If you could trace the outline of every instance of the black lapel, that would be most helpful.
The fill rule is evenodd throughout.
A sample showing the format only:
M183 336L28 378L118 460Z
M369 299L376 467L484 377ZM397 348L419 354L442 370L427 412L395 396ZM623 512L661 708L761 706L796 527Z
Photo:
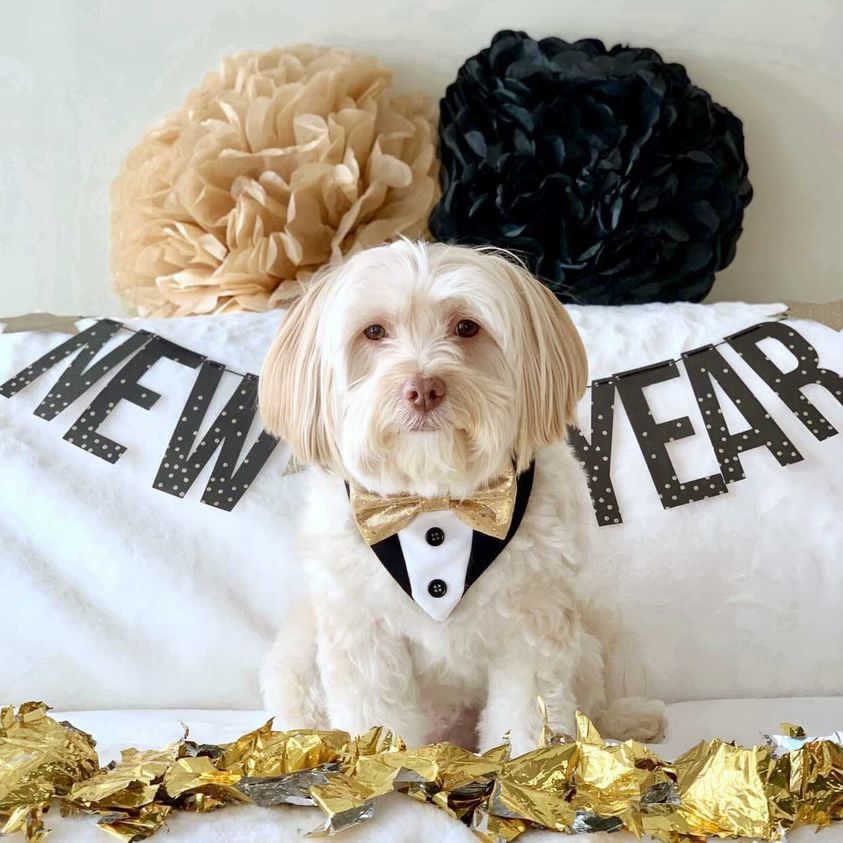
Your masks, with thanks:
M507 545L518 529L527 507L533 483L536 463L532 462L527 470L522 473L517 479L517 487L516 498L513 515L508 533L502 540L477 531L473 532L471 552L467 571L465 589L463 593L485 572Z
M473 532L471 549L467 571L464 593L494 561L507 545L519 527L527 507L532 488L535 470L534 461L517 479L517 489L513 515L507 535L502 540L477 531ZM396 533L370 547L387 571L404 591L412 598L412 591L399 537ZM349 486L346 482L346 492L350 493Z
M388 572L407 594L412 597L411 585L398 534L394 534L385 539L370 546Z
M385 539L372 545L371 549L387 571L401 588L412 598L412 592L409 577L399 539L397 533ZM350 488L349 483L345 482L346 493L350 496Z

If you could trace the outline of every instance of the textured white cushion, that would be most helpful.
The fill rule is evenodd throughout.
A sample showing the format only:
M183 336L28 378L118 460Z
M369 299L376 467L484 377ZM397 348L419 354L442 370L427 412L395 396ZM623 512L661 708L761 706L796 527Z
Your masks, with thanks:
M813 735L826 735L843 725L843 697L833 698L719 700L676 704L668 707L668 740L653 747L661 757L671 760L700 740L716 736L748 745L763 742L762 732L776 733L782 721L797 722ZM189 726L191 737L200 742L224 742L260 725L268 715L258 711L190 710L140 710L63 712L56 715L93 734L98 740L98 749L102 762L119 757L119 750L127 746L158 747L180 738L183 723ZM168 824L168 832L161 837L172 843L256 843L297 840L321 823L322 815L317 809L293 808L264 809L237 806L209 815L175 815ZM396 794L378 802L375 820L341 836L350 843L416 843L439 840L443 843L476 843L476 839L466 828L437 809ZM96 843L103 838L92 817L62 818L50 815L48 823L54 830L53 843ZM560 835L533 831L522 838L526 843L558 843ZM843 841L843 826L834 826L821 832L821 841ZM813 831L800 828L789 839L813 839ZM619 843L633 841L632 835L612 835L611 840Z
M228 514L199 502L213 460L183 501L151 488L154 476L195 376L195 371L163 359L144 375L144 382L163 396L150 411L121 401L102 431L128 447L118 465L107 464L61 439L102 384L47 423L31 412L64 368L56 367L14 398L0 398L0 647L0 700L41 699L63 708L174 707L254 708L259 705L255 670L270 642L277 620L299 596L302 583L290 546L304 485L302 475L282 477L287 451L280 446L236 508ZM612 683L616 691L651 694L667 699L843 694L843 676L837 644L843 637L841 549L843 545L843 434L818 442L731 349L722 351L804 455L804 461L782 468L765 448L744 454L745 479L731 485L729 494L667 511L661 507L620 401L616 401L612 473L624 524L598 528L593 571L596 586L621 600L621 632L613 647ZM725 304L571 308L589 350L592 378L657 362L752 325L781 310L780 305ZM282 314L276 313L132 322L243 371L256 372ZM659 419L690 415L697 434L668 446L680 477L688 480L717 468L688 380L683 377L648 388L648 396ZM62 340L59 334L0 334L0 383ZM821 366L843 372L842 335L816 323L798 322L798 330L819 350ZM843 408L821 387L805 391L838 430L843 430ZM210 411L216 415L237 380L227 374ZM588 400L581 402L580 417L588 431Z

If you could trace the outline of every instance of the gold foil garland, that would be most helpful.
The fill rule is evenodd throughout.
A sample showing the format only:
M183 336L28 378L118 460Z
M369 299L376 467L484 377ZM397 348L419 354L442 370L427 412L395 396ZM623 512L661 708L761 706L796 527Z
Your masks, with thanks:
M481 755L446 742L409 749L399 737L377 726L356 738L340 730L274 731L271 721L226 745L203 745L184 738L160 750L125 749L120 760L100 769L93 737L50 717L43 702L0 709L0 834L23 833L28 841L39 841L46 833L43 816L56 798L63 813L86 812L101 814L100 827L123 842L145 840L162 827L172 811L208 812L236 802L260 805L317 805L325 814L325 823L314 834L332 834L376 818L378 798L395 791L436 806L470 827L485 843L509 843L531 828L578 832L624 829L671 843L683 838L730 837L778 840L790 829L802 825L823 826L843 818L843 733L812 739L797 727L784 724L785 735L769 736L765 745L748 748L715 739L700 742L670 764L636 741L604 741L588 718L578 714L576 737L544 731L541 747L511 759L507 743Z

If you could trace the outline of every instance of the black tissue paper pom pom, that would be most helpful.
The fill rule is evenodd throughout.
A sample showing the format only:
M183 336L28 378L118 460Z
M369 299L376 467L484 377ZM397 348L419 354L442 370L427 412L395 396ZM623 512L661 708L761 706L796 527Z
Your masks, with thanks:
M741 121L690 81L682 64L665 63L655 50L616 46L608 50L599 40L581 40L572 44L558 38L532 39L523 32L501 31L488 47L465 62L442 100L439 130L442 196L430 219L430 230L439 241L498 246L516 252L562 301L599 304L616 304L682 300L700 301L712 287L715 273L734 259L744 209L752 198Z

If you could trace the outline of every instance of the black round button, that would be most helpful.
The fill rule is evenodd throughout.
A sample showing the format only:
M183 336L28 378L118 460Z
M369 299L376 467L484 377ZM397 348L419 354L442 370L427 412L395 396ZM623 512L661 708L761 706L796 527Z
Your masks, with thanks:
M445 536L444 531L440 528L434 527L426 530L425 538L428 544L432 546L439 546L444 542Z
M444 596L447 591L447 585L442 579L435 579L430 581L428 587L428 591L430 595L436 598Z

